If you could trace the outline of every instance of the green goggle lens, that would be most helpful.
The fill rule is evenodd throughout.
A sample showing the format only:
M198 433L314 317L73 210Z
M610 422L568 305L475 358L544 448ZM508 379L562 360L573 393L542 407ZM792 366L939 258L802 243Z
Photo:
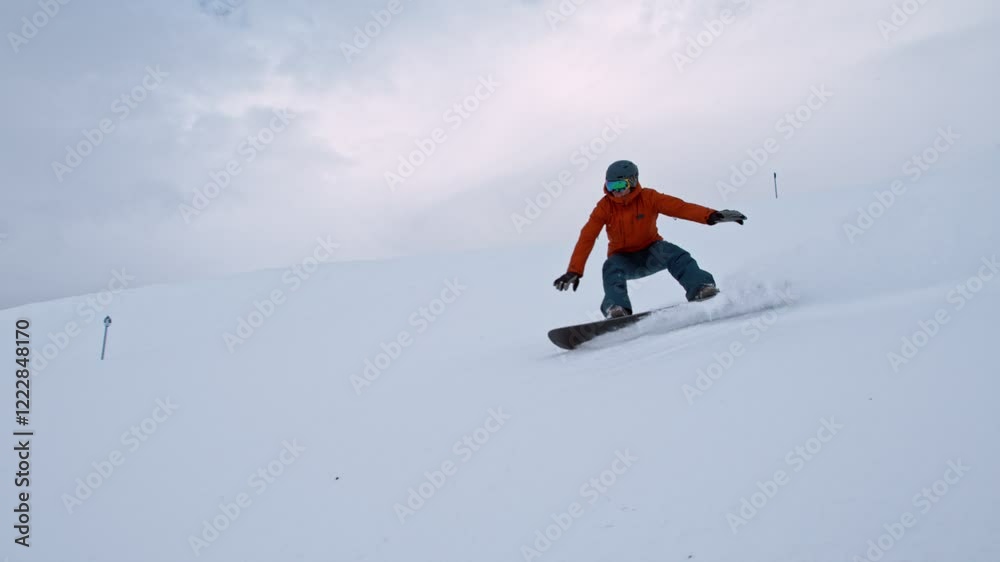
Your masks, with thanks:
M623 191L630 187L630 182L627 180L617 180L615 181L610 181L606 182L606 186L608 190L613 192L618 191Z

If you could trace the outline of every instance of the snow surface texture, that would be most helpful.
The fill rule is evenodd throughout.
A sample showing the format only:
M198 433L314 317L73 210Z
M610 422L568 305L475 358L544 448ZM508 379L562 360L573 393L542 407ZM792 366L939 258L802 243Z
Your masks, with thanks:
M564 270L576 232L558 247L494 251L396 261L324 264L311 275L274 271L184 285L130 289L101 302L74 297L0 312L10 340L16 318L30 318L35 362L31 382L31 548L12 544L14 438L3 455L7 538L1 551L11 561L589 561L1000 561L1000 466L996 314L1000 310L997 231L989 212L1000 200L993 187L935 185L929 180L902 193L869 224L857 213L878 201L871 188L733 205L749 215L748 224L708 227L661 218L661 232L715 274L723 291L714 301L681 307L567 353L553 346L544 335L549 328L591 320L601 298L602 235L578 292L556 293L551 281ZM634 307L643 310L683 301L683 292L666 272L629 284ZM107 360L99 361L104 315L112 315Z

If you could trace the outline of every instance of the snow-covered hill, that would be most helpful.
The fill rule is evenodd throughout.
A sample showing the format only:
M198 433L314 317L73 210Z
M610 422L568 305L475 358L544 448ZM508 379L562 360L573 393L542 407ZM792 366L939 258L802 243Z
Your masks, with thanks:
M29 426L30 436L30 487L13 486L18 438L10 437L3 458L8 537L0 551L12 561L550 561L994 561L1000 558L1000 467L996 315L1000 308L1000 241L992 214L1000 198L990 186L954 186L928 178L893 192L889 186L731 203L751 217L746 225L704 226L661 218L661 234L690 250L725 291L715 302L681 306L675 315L642 324L642 334L609 337L567 354L544 337L548 328L591 320L601 297L602 236L578 292L556 293L551 281L565 269L576 231L549 248L514 248L377 262L335 263L338 242L317 231L316 249L292 268L184 285L118 289L129 283L127 270L108 273L110 292L0 311L8 340L8 415L13 418L15 322L30 320L32 368ZM665 273L630 285L635 307L645 309L683 300L681 288ZM30 490L30 549L14 544L17 492ZM99 361L105 315L112 316L106 361ZM693 315L742 314L678 328Z

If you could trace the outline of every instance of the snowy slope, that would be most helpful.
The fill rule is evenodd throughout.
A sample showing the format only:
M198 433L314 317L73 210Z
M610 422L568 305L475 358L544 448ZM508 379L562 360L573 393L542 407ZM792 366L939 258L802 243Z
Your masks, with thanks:
M939 560L994 561L1000 558L1000 502L995 314L1000 308L1000 276L991 268L1000 247L994 220L976 216L1000 202L993 188L934 184L929 178L904 192L859 234L844 231L886 186L730 204L751 217L746 225L699 226L661 218L661 231L716 275L725 293L715 300L642 324L642 335L612 336L567 354L546 341L548 328L590 320L600 300L601 237L578 293L558 294L550 283L565 268L575 231L560 245L379 262L325 263L311 272L273 271L184 285L130 289L90 306L84 296L0 312L10 340L16 318L30 318L35 358L51 340L66 347L36 365L31 380L31 548L13 545L12 437L3 457L8 536L0 553L13 561L512 561L748 561ZM643 310L682 300L681 290L666 273L631 285L634 305ZM107 361L98 361L105 314L112 314ZM681 328L690 316L742 314Z

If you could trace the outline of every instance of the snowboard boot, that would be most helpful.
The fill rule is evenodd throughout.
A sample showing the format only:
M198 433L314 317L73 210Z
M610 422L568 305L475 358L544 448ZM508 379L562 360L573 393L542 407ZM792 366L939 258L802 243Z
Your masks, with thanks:
M619 305L613 305L606 311L605 316L607 318L615 318L627 316L632 315L631 311L630 311Z
M706 284L701 286L689 300L691 302L697 302L709 299L717 295L721 291L713 284Z

